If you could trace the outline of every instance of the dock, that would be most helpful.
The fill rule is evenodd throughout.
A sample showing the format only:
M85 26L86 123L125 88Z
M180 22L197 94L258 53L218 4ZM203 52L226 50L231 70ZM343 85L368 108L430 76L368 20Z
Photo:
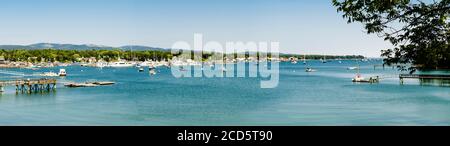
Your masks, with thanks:
M405 83L404 82L404 79L433 79L446 80L450 80L450 75L434 74L400 74L399 76L401 84Z
M73 83L65 84L64 86L73 88L86 87L90 87L105 86L112 85L116 83L114 82L87 82L85 83Z
M4 87L9 86L16 86L16 93L29 93L27 94L35 93L50 92L55 90L56 88L56 83L57 83L56 79L23 79L21 80L16 80L4 81L0 81L0 92L4 92Z

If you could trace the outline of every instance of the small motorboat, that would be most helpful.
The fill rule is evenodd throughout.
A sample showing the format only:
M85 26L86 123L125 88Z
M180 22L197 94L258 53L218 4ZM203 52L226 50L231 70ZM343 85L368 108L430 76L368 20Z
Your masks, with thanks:
M144 68L140 67L138 71L140 72L144 72Z
M146 61L144 62L143 62L139 64L138 65L142 67L146 67L151 65L149 64L152 64L152 62Z
M154 69L149 71L150 75L156 75L156 71Z
M156 71L155 68L150 68L149 72L151 76L152 75L156 75Z
M51 77L55 77L60 76L56 73L52 72L46 72L42 74L40 74L40 76Z
M156 68L152 65L150 66L149 67L149 71L150 75L156 75ZM183 69L181 66L180 70Z
M27 67L26 69L37 70L39 70L39 68L32 66L31 67Z
M104 62L97 62L95 65L96 67L101 68L105 67L109 64L108 63Z
M224 67L222 67L221 71L222 69L222 72L227 72L227 69Z
M118 68L122 68L131 67L135 66L135 63L129 62L124 61L120 60L120 57L118 62L114 62L109 64L108 67Z
M311 68L307 68L306 71L307 72L315 72L318 71Z
M64 69L60 69L58 75L59 76L67 76L66 70Z
M369 82L371 81L367 80L359 74L357 74L356 77L355 76L352 80L352 82Z
M186 71L188 70L184 69L184 67L180 67L179 71L185 72Z
M348 67L347 70L354 70L359 69L359 67Z

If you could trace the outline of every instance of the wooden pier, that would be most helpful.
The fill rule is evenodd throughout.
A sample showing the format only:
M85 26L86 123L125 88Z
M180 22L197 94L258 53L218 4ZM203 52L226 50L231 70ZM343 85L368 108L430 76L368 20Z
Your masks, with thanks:
M450 75L434 74L400 74L399 76L401 84L405 83L404 82L404 79L435 79L446 80L450 80Z
M50 92L55 90L56 88L56 79L27 79L25 80L20 80L4 81L0 81L0 92L4 92L4 87L9 86L16 86L16 93L29 93L27 94L35 93Z

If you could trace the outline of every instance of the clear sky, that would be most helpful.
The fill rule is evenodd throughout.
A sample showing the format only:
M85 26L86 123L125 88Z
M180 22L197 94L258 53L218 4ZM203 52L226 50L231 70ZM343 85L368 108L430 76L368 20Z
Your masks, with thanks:
M366 35L361 24L347 24L346 22L331 4L331 0L0 0L0 44L26 45L40 42L55 43L91 44L114 46L132 45L141 45L170 48L175 41L185 41L192 42L194 33L203 33L205 41L211 40L224 43L228 41L280 41L281 51L287 53L332 54L359 54L374 57L379 57L381 49L389 48L390 44L375 35Z

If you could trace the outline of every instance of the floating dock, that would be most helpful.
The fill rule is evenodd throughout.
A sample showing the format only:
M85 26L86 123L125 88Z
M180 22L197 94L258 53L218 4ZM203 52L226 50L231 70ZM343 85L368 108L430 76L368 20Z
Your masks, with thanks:
M26 79L21 80L5 81L0 81L0 92L4 92L4 87L9 86L16 86L16 93L29 93L27 94L35 93L50 92L55 90L56 88L56 83L57 83L56 79Z

